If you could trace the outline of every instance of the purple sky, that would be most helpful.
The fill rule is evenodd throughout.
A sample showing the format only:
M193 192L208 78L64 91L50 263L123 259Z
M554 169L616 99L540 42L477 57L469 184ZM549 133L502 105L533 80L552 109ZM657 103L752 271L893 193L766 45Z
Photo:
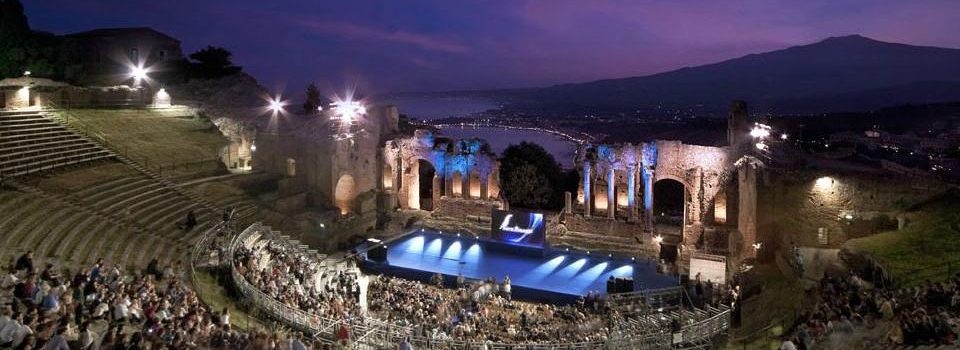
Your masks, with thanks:
M268 87L300 92L305 84L314 80L326 90L354 84L367 93L544 86L553 84L649 74L817 41L826 37L858 33L878 40L960 48L960 0L862 0L744 1L626 0L622 1L546 0L423 1L225 0L23 0L32 28L61 34L99 27L150 26L181 39L186 53L211 44L233 50L236 61Z

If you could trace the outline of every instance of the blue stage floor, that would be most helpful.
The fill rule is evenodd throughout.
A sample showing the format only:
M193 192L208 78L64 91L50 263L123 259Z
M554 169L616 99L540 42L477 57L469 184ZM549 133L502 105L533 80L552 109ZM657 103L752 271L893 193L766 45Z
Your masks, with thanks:
M499 283L508 274L513 286L567 295L586 295L590 290L606 294L606 282L610 276L631 278L642 282L645 288L658 288L676 285L677 278L656 273L656 264L646 262L634 262L629 259L603 256L588 256L582 253L556 251L548 253L545 258L541 249L507 246L501 243L478 241L471 237L458 238L452 235L441 235L430 232L417 232L390 243L388 247L387 262L389 266L444 274L450 276L456 276L461 273L468 279L486 279L494 276Z

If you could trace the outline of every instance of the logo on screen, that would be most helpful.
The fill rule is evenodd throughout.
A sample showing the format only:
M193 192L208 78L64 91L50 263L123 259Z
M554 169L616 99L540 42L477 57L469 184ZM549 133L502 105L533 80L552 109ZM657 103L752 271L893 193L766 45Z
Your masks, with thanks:
M532 246L542 246L545 232L544 217L543 213L531 213L527 212L495 210L493 214L493 234L495 239L512 244Z

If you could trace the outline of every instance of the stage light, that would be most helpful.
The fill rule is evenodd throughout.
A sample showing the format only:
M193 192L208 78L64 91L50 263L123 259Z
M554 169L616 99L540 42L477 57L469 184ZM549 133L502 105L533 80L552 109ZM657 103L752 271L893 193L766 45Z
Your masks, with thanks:
M631 257L631 260L634 261L636 260L636 257Z
M249 148L251 152L256 152L257 148L258 147L254 144L251 144Z
M788 138L788 134L784 133L785 134L781 134L781 140L787 140Z
M457 233L456 236L459 237L462 235L459 233Z

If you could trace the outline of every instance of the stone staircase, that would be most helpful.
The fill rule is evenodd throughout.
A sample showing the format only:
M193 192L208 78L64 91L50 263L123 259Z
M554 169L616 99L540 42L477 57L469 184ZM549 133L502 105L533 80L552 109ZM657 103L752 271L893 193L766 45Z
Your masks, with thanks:
M213 203L119 154L62 121L39 111L0 111L0 172L7 187L0 188L0 236L0 256L14 257L32 250L36 262L57 261L63 266L87 266L99 258L128 267L145 267L151 259L158 258L162 265L183 260L191 245L202 231L219 222L222 208L234 209L234 219L244 220L257 212L257 202L247 195L223 198ZM17 181L17 177L101 159L119 161L141 173L98 183L66 193L52 193ZM191 209L195 212L199 224L189 232L184 232L178 227Z
M73 129L60 123L42 111L0 111L0 176L8 178L84 163L113 158L114 153L80 134Z
M568 247L580 250L603 252L621 256L636 256L643 255L645 251L651 249L645 244L640 244L632 237L628 237L573 231L565 231L556 235L548 235L548 240L552 247Z

